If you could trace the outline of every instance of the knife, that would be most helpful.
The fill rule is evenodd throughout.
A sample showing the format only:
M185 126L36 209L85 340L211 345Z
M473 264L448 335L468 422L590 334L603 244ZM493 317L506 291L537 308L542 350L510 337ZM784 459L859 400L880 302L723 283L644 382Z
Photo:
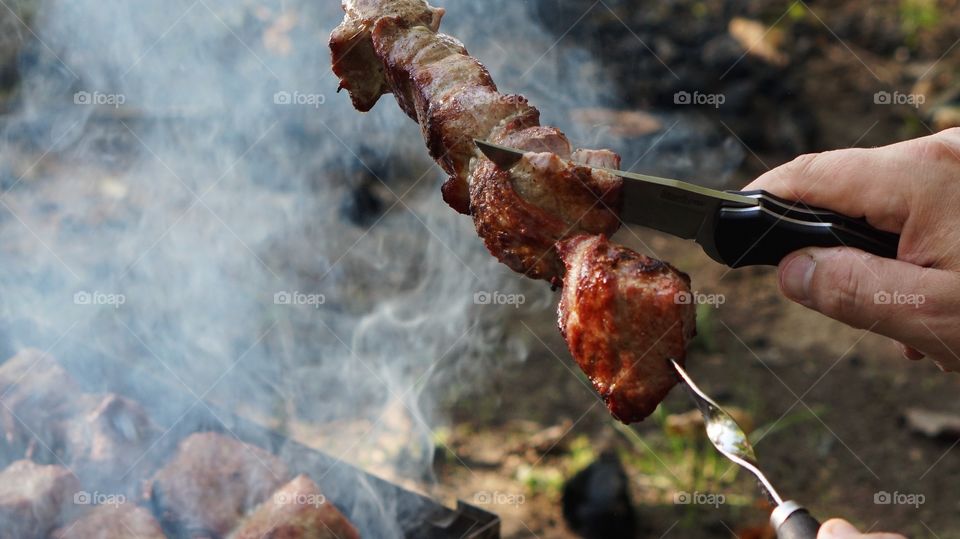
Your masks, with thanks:
M689 240L695 240L712 259L733 268L757 265L777 265L789 254L805 247L852 247L886 258L896 259L900 236L874 228L863 219L852 218L832 211L782 199L765 191L720 191L677 180L597 167L592 167L623 178L623 209L620 217L626 222L647 227ZM524 155L524 151L476 139L476 144L482 153L502 169L507 170L517 164Z

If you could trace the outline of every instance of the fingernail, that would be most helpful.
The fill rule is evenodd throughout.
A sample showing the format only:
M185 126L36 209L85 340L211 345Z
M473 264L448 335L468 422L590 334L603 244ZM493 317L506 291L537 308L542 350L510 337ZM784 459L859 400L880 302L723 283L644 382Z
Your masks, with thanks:
M810 298L810 288L813 275L816 265L815 260L809 255L804 253L796 256L787 262L782 268L780 277L781 287L785 295L795 301L802 303L808 302Z

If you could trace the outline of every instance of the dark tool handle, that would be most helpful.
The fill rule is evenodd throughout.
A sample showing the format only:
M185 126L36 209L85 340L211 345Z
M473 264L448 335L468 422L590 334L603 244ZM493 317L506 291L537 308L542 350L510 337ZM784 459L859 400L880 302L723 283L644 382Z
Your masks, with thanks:
M821 524L805 509L799 509L790 514L784 522L776 530L778 539L816 539Z
M734 268L755 265L777 265L789 254L805 247L852 247L886 258L896 258L900 236L871 227L864 219L855 219L830 211L784 200L763 191L749 191L736 193L758 199L760 206L746 207L724 206L719 212L715 229L715 241L718 252L724 263Z

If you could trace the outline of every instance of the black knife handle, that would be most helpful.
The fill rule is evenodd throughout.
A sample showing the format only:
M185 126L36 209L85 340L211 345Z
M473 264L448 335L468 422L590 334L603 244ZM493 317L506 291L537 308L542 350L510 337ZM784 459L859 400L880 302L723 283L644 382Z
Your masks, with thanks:
M778 539L816 539L821 524L805 509L801 508L791 513L782 524L777 527L776 531Z
M719 255L724 263L733 268L756 265L777 265L789 254L805 247L852 247L886 258L896 258L900 237L896 234L881 231L869 225L865 220L851 218L832 211L784 200L762 191L750 191L736 193L758 199L759 206L745 207L723 206L719 212L714 241Z

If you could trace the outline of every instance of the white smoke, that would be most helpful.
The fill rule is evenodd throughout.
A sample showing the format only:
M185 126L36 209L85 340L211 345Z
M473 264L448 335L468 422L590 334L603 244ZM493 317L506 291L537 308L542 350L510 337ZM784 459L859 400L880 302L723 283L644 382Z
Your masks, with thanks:
M38 5L30 37L20 54L22 84L2 125L0 184L0 350L8 356L27 345L51 352L91 388L110 389L153 400L171 386L188 398L164 402L166 423L177 421L194 399L274 418L273 427L292 433L300 422L320 425L322 450L430 488L435 430L445 422L437 391L470 384L482 392L486 372L524 359L532 335L506 320L523 316L552 325L554 298L547 286L511 274L486 253L469 220L446 207L439 197L440 170L428 160L418 130L388 96L367 116L353 110L331 73L326 37L343 16L336 2L52 0ZM553 49L554 40L531 23L522 3L441 2L450 12L444 26L489 65L505 91L526 93L544 112L544 121L563 125L563 110L607 101L591 78L598 76L585 54ZM386 538L404 511L392 500L358 499L348 513L360 526ZM344 210L363 183L381 200L381 207L357 225ZM482 303L481 294L524 295L523 305ZM490 24L473 23L480 14Z

